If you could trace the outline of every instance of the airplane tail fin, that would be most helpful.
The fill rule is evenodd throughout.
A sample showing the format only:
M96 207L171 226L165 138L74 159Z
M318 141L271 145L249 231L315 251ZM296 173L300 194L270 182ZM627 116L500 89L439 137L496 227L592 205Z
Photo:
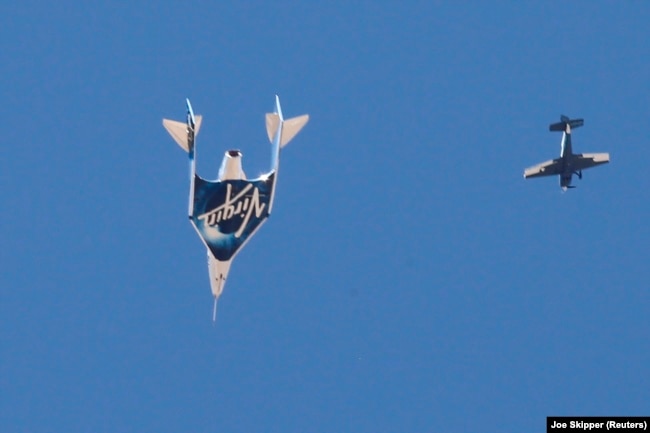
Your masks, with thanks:
M279 154L281 149L293 139L309 120L309 116L307 114L284 120L280 104L279 98L276 94L276 102L275 113L266 113L266 127L268 136L273 148L272 153L271 169L277 171L279 164Z
M185 123L166 119L162 121L163 125L172 137L182 149L189 153L193 145L194 139L199 132L202 120L202 115L194 115L191 105L188 99L186 100L187 108L187 119Z
M271 143L274 143L277 138L280 149L290 142L306 124L309 119L309 115L306 114L286 120L283 119L279 98L276 94L276 107L274 113L267 113L266 118L266 127L268 136Z
M187 131L187 127L186 123L171 120L167 119L163 119L163 125L168 132L180 147L184 150L189 153L189 144ZM198 115L194 117L196 121L195 128L195 137L199 130L202 119L202 115Z
M561 121L557 123L549 124L549 131L569 132L573 129L580 127L584 125L584 119L571 119L567 116L561 114Z
M194 145L196 136L199 132L202 120L202 116L198 115L194 115L189 99L186 99L187 114L186 117L186 123L167 119L163 119L162 124L179 146L189 154L190 166L190 187L188 215L192 216L194 201L194 189L196 165L195 160L195 150Z

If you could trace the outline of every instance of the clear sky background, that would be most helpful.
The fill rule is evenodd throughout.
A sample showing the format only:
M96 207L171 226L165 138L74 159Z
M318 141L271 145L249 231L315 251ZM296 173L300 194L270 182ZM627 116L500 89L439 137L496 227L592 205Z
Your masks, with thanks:
M544 431L547 415L649 415L650 401L650 3L646 1L504 2L272 2L4 2L0 9L0 122L2 126L0 258L0 432L505 432ZM253 177L269 169L270 150L263 122L277 92L286 117L310 113L310 123L284 151L273 216L234 261L214 325L204 249L187 218L188 159L160 125L163 117L183 119L185 96L205 118L198 141L198 173L215 178L225 149L242 149L246 174ZM577 188L562 194L556 178L523 180L523 168L558 156L561 135L547 130L562 114L585 118L585 126L573 132L575 152L611 152L611 164L586 171Z

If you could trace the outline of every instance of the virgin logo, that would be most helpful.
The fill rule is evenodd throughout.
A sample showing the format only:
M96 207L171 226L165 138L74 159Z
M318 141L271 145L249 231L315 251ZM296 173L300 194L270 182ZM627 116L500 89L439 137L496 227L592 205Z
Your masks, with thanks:
M235 196L232 196L232 185L228 182L225 202L221 205L199 216L199 220L210 226L214 226L218 225L222 222L231 220L233 218L238 217L242 218L242 223L234 235L238 238L242 235L251 217L254 212L256 218L260 217L267 203L260 203L259 190L250 183ZM253 188L252 195L248 196L245 195Z

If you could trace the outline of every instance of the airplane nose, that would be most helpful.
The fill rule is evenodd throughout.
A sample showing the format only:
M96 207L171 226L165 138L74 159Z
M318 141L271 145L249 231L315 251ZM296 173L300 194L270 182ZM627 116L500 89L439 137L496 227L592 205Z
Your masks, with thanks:
M241 151L236 149L232 150L228 150L227 152L227 155L231 157L241 157L242 155Z

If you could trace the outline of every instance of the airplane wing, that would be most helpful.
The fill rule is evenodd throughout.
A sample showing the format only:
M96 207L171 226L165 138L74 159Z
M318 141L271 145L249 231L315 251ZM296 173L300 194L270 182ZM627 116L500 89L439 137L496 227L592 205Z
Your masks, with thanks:
M609 163L610 158L608 153L584 153L582 154L577 154L572 162L572 166L577 170L582 170L596 166L604 164Z
M246 242L269 217L270 202L276 173L272 173L266 177L251 181L241 180L208 181L196 176L194 194L194 205L190 218L192 223L214 258L219 261L230 261Z
M524 172L524 178L540 177L545 176L558 175L561 173L562 165L562 158L557 158L559 159L550 160L528 168Z

